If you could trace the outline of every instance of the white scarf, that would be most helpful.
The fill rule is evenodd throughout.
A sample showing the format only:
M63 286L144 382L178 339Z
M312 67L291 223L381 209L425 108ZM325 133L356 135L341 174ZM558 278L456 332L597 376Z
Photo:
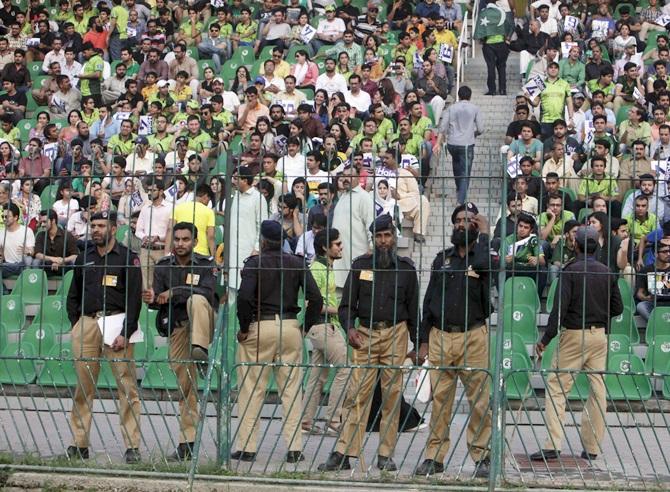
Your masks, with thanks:
M307 73L308 69L308 62L306 62L302 64L299 63L295 65L295 70L294 75L296 79L296 86L301 86Z

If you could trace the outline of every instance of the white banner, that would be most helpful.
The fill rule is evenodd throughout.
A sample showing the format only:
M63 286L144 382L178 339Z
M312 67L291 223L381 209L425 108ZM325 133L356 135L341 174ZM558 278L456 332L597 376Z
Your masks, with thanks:
M576 33L579 23L579 19L576 17L569 15L565 17L564 24L564 30L567 32Z
M661 15L663 16L659 16L655 21L656 24L665 27L669 22L670 24L670 15Z
M142 115L139 120L138 135L150 135L153 133L152 122L152 116L148 115Z
M451 64L453 60L453 47L448 44L440 44L439 59L445 63Z
M519 162L521 156L515 155L508 161L507 168L507 172L510 177L513 178L521 174L522 174L520 169Z
M537 96L544 90L546 86L543 79L540 75L536 75L530 79L522 88L527 92L531 99L533 99Z
M574 47L578 47L578 43L574 42L561 42L561 57L564 58L568 58L570 50Z
M605 39L608 35L609 26L609 22L605 20L592 20L592 37L600 39Z
M316 29L307 23L303 28L300 34L300 37L304 44L307 44L312 40L316 33Z

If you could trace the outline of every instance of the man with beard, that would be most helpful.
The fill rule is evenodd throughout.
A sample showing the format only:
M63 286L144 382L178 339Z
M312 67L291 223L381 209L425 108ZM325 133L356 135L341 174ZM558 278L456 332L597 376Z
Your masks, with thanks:
M443 463L449 448L449 427L458 377L463 383L471 410L467 435L469 453L475 463L475 477L483 478L489 475L488 449L491 432L491 416L489 412L490 383L486 372L489 366L488 333L486 321L491 311L489 292L490 251L487 220L472 202L457 207L452 214L452 247L439 253L433 262L431 275L423 305L423 318L420 331L418 364L427 357L432 367L466 367L475 370L438 370L430 372L433 401L433 408L424 462L416 469L416 476L438 474L444 471Z
M140 263L138 257L116 241L117 217L116 212L98 212L91 216L90 231L93 244L76 258L73 280L67 296L67 313L72 326L72 353L78 381L74 395L70 423L75 443L67 448L67 458L72 459L89 459L89 436L92 419L92 411L100 365L95 359L102 357L110 359L109 363L118 386L121 432L126 446L125 463L132 464L140 462L140 407L133 356L133 345L128 343L130 338L138 328L141 300L140 295L129 295L129 289L136 289L141 283ZM103 335L103 331L112 331L120 315L124 318L120 322L119 331Z
M338 312L339 318L348 335L349 344L353 347L352 365L365 365L400 366L406 357L409 337L418 341L418 301L419 291L416 271L411 259L396 255L396 228L390 216L386 214L378 217L370 227L370 231L374 236L375 248L373 253L365 254L354 260L344 288ZM326 462L318 466L319 471L332 471L350 468L349 456L359 457L365 440L365 429L370 409L370 401L379 369L353 368L351 373L350 384L342 414L347 416L335 448ZM400 414L399 409L402 393L402 372L397 369L388 368L379 370L383 396L380 426L380 443L377 454L377 466L380 470L393 471L398 470L392 458L396 443Z

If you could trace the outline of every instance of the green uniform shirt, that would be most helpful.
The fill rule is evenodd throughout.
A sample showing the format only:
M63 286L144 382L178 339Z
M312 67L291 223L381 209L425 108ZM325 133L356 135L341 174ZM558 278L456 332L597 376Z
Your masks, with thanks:
M126 156L133 152L136 135L132 133L129 138L125 141L121 139L120 134L116 134L111 137L108 143L108 148L112 149L114 155L119 154Z
M625 218L628 223L631 236L633 237L636 244L638 244L641 238L654 231L657 227L658 220L655 214L649 212L646 219L642 221L634 217L634 214L627 215Z
M324 300L324 307L338 308L339 302L336 293L335 277L334 272L328 265L325 258L317 256L310 268L313 277ZM339 317L334 314L328 314L328 322L340 326Z
M157 135L153 134L148 137L149 144L151 148L154 152L165 153L173 149L173 145L172 144L174 139L172 135L166 134L163 138L159 138Z
M432 125L430 118L423 116L415 123L412 123L412 127L411 129L412 133L416 135L423 140L426 130L431 129Z
M407 141L405 145L405 149L404 153L414 155L417 159L421 159L421 150L424 140L415 134L411 134L411 138ZM390 142L393 143L401 137L398 132L391 137Z
M99 55L95 54L82 66L82 73L88 75L96 72L100 72L100 75L98 79L80 79L80 91L82 96L87 96L101 93L101 88L102 74L104 67L104 61Z
M560 71L559 69L559 77L572 85L582 86L585 82L585 64L579 61L572 64L569 59L564 59L559 62Z
M545 123L552 123L558 119L563 119L566 104L566 100L570 95L571 89L569 83L559 77L558 79L552 82L548 80L544 81L546 86L540 96L541 100L542 116L541 122Z
M111 18L116 20L116 32L118 33L119 39L127 40L127 28L129 16L128 10L124 7L120 5L115 5L111 10Z
M224 109L220 113L212 114L212 118L216 121L219 121L224 127L235 122L234 115L229 111Z
M258 29L258 24L256 21L252 20L250 24L246 25L240 22L236 25L235 31L239 36L241 42L245 42L249 43L253 42L256 38L256 34Z
M200 130L199 134L195 136L188 134L186 136L189 140L188 145L188 149L198 152L202 152L211 148L211 139L209 135L205 131Z
M618 195L618 188L616 180L608 175L598 181L591 174L581 180L578 190L578 194L587 197L593 194L599 194L605 196L612 197Z
M514 263L520 265L527 265L530 257L537 257L544 256L537 236L532 234L529 240L524 245L515 248L514 244L518 241L515 233L506 237L503 244L503 249L501 253L505 256L511 255L514 256Z
M384 138L377 133L371 138L374 146L375 152L377 153L385 146L385 142ZM358 147L362 139L366 138L364 134L360 133L351 138L350 145L349 147L355 151Z
M599 79L593 79L587 82L587 86L590 92L592 93L598 90L604 91L605 96L614 95L615 93L615 85L612 81L608 86L603 87L598 84Z
M394 130L393 123L389 118L385 118L378 126L377 135L380 135L384 141L389 142Z
M576 257L576 251L568 247L564 238L561 238L554 249L551 261L553 263L559 263L563 265L567 264L568 262Z
M561 236L563 232L563 228L565 223L570 220L575 220L575 216L572 212L563 210L560 218L556 220L550 234L547 238L548 241L552 241L556 236ZM546 211L540 214L539 220L540 228L545 227L549 221L549 218Z

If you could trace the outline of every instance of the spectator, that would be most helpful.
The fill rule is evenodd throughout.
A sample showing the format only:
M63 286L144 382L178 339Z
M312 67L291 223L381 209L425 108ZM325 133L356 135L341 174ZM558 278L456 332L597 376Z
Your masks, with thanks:
M10 203L3 206L3 211L4 229L0 235L0 246L2 249L0 256L0 269L3 278L19 275L24 268L29 267L33 264L33 256L35 244L35 237L31 229L19 223L20 215L19 207L15 203Z
M530 102L534 106L541 105L541 111L542 115L541 120L542 135L547 138L553 134L553 123L557 120L562 119L566 106L569 118L568 124L572 124L573 108L571 90L570 86L567 81L559 78L559 65L554 62L550 62L547 68L547 77L544 90Z
M317 233L327 228L327 217L321 214L317 214L312 217L311 225L297 240L295 250L296 255L304 257L309 265L311 265L315 258L314 239Z
M518 217L523 212L521 199L519 197L515 192L512 192L507 195L506 199L507 209L505 218L500 217L497 222L494 231L491 246L493 249L498 250L501 244L503 231L503 223L505 226L505 238L508 232L515 231Z
M550 158L545 161L542 167L542 175L547 181L550 174L555 174L557 178L561 178L560 187L569 188L577 193L579 182L579 177L575 171L573 162L569 155L565 153L563 144L559 142L554 142L553 149Z
M79 252L76 245L76 240L72 234L68 231L59 226L59 218L54 210L43 210L40 214L40 223L43 229L39 231L35 239L35 265L44 267L48 276L61 276L67 269L67 267L73 265Z
M429 60L424 60L423 65L423 76L419 78L415 81L415 87L421 100L430 105L433 113L433 120L436 125L440 123L440 119L444 108L449 91L446 79L436 76L433 70L434 63Z
M639 188L627 197L623 205L622 216L626 217L633 214L635 207L635 201L638 196L647 196L649 212L653 213L658 218L660 223L664 223L666 219L665 208L665 202L659 194L656 185L656 178L651 174L644 174L639 176L639 179L635 180L635 188Z
M655 262L651 265L643 267L638 273L636 281L636 297L638 301L636 309L638 314L645 320L649 320L652 310L656 307L666 307L670 306L670 243L666 241L659 241L654 247L656 256Z
M539 238L543 241L542 245L546 256L551 258L553 255L553 251L564 232L564 227L566 223L575 221L575 215L570 211L564 210L562 196L556 193L553 193L547 196L547 210L539 215Z
M78 200L72 197L72 188L70 180L62 180L56 196L57 199L54 203L52 207L56 214L57 215L58 225L62 227L66 227L71 216L75 213L79 211L79 204Z
M606 161L604 157L598 156L594 156L591 160L591 174L583 178L580 182L578 192L578 198L580 207L586 206L586 200L598 197L602 198L608 203L611 214L616 217L621 217L621 204L618 200L619 194L616 179L605 173L605 167Z
M560 272L564 267L568 263L576 258L577 254L575 247L576 235L578 229L580 225L578 221L574 220L568 220L563 224L562 235L553 249L553 253L551 257L551 262L548 268L548 273L547 282L550 286L558 277Z
M502 245L501 252L504 258L508 272L507 277L528 277L533 279L537 286L538 294L542 295L546 282L546 276L545 259L540 242L537 236L533 231L536 226L535 218L523 213L518 216L517 221L516 228L510 235L506 237Z

